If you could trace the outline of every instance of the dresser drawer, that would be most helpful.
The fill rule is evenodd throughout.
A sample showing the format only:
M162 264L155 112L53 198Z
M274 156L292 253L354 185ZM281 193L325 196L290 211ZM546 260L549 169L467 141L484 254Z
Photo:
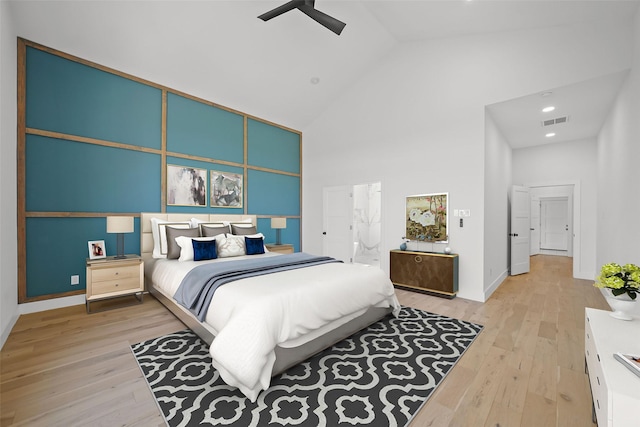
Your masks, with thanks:
M140 281L139 277L134 277L128 278L106 281L96 282L92 283L92 296L98 296L109 293L129 290L140 289L141 287Z
M609 396L602 365L593 336L588 316L585 316L585 357L588 369L589 380L591 388L593 403L598 422L598 426L605 426L609 425Z
M140 275L139 271L140 269L140 262L135 264L123 265L122 266L105 268L94 268L91 273L93 282L95 287L97 282L107 282L117 280L123 280L133 278L138 279Z

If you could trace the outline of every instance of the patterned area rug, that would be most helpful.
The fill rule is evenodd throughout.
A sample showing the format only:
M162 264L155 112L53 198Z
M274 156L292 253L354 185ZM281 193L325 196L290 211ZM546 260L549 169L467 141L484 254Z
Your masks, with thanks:
M403 307L399 319L389 316L282 374L273 378L269 389L262 392L253 404L236 389L226 385L212 367L207 345L189 330L168 335L131 346L133 352L169 426L220 425L245 426L350 426L359 425L382 426L404 426L408 423L482 330L483 326L410 308Z

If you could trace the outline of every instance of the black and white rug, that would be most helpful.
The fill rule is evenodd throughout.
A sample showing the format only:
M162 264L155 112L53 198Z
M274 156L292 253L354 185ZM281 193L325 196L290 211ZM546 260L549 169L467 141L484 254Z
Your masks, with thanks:
M380 426L403 426L408 423L482 330L480 325L411 308L403 307L399 318L389 316L282 374L273 378L269 390L262 391L254 404L236 389L226 385L212 367L207 345L189 330L168 335L131 346L133 352L169 426L225 425L230 426L352 426L357 425Z

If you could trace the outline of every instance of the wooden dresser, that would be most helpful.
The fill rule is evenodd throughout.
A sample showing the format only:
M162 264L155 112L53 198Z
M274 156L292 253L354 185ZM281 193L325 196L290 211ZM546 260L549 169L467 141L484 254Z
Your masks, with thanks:
M425 292L431 294L448 298L454 298L458 290L458 254L447 254L409 251L393 250L390 254L390 278L395 285Z
M635 354L640 354L640 318L636 317L631 321L624 321L610 317L610 312L591 308L585 308L585 361L592 393L594 422L600 427L630 427L640 425L640 378L613 357L616 352Z

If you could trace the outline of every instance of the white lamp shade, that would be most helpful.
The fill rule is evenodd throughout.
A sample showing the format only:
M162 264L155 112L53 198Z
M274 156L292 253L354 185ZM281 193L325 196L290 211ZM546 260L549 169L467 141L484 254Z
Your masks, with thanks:
M286 218L271 218L271 228L274 229L282 229L286 228Z
M110 216L106 218L107 220L107 233L130 233L134 231L134 218L129 216Z

